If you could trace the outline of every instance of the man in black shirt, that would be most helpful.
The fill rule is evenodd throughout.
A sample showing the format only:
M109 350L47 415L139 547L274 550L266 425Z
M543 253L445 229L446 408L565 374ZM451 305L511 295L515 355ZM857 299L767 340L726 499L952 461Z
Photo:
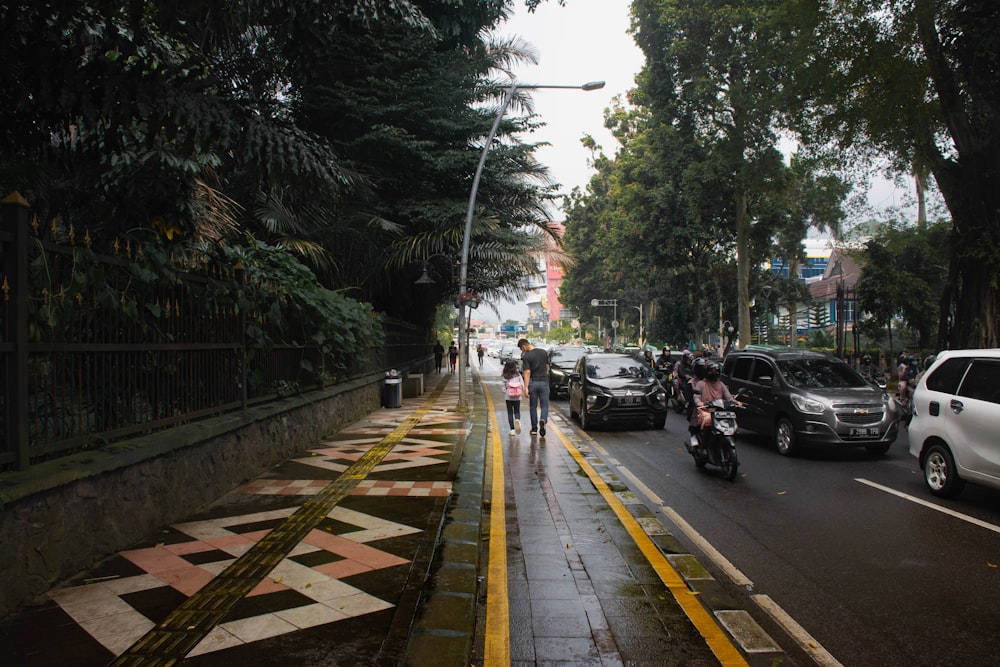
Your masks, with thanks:
M544 438L546 434L546 423L548 419L549 403L548 364L548 354L542 349L535 348L527 338L521 338L517 344L522 353L521 357L525 384L528 386L529 408L532 435L536 434ZM540 416L537 411L540 405Z

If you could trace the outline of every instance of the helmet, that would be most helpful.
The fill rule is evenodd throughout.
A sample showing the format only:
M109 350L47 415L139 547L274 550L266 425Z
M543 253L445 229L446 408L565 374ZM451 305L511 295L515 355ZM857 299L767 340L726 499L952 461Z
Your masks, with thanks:
M662 350L661 350L663 354L668 355L670 354L670 347L668 346L663 346Z
M923 362L923 368L926 370L932 365L936 358L936 355L928 355Z
M863 364L868 365L872 363L872 358L870 354L866 354L862 356L861 360Z
M683 352L683 360L687 363L691 363L693 359L694 355L693 354L690 350L686 349Z
M694 360L694 374L697 379L705 379L706 375L706 361L702 356Z
M718 362L713 361L709 361L706 365L706 373L705 378L710 381L714 381L719 379L721 374L721 367Z

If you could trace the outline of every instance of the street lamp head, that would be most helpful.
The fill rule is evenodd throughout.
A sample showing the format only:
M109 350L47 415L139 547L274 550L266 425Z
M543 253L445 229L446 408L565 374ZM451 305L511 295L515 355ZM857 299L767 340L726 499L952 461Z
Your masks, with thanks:
M580 87L581 90L588 91L598 90L605 87L605 81L593 81L584 84Z
M423 271L421 276L415 281L415 284L434 284L435 282L428 273L427 263L425 262L423 267Z

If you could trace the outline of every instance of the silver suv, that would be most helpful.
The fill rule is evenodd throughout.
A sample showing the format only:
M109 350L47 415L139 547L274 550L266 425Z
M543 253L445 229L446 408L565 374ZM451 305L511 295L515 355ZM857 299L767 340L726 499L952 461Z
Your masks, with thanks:
M772 437L779 452L784 455L793 455L801 445L864 447L873 454L885 454L898 435L898 416L895 401L883 390L869 383L847 364L827 353L786 348L748 349L728 353L723 366L723 379L733 393L742 392L740 400L745 406L737 410L739 427Z
M919 380L913 399L914 413L909 429L910 453L918 459L927 485L933 494L943 497L952 497L960 493L966 481L1000 489L1000 383L1000 349L980 350L954 350L941 353L930 368Z

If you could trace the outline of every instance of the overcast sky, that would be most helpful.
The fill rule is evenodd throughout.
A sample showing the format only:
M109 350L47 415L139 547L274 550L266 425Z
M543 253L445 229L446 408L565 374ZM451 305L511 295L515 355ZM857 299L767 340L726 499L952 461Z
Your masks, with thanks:
M539 65L522 65L516 72L518 82L548 85L578 85L599 80L607 82L603 89L587 92L576 90L540 90L531 92L535 110L547 127L521 138L528 142L546 141L552 145L536 151L537 160L549 168L553 179L562 185L560 193L567 194L575 187L584 188L594 172L589 164L590 154L579 141L586 134L592 135L607 156L613 155L619 146L603 125L604 110L611 106L612 99L634 87L634 77L643 64L643 55L628 33L630 0L570 0L564 8L554 0L545 1L533 14L528 12L522 0L516 0L516 14L498 31L504 35L517 35L532 44L539 52ZM560 221L565 218L561 211L552 210L553 218Z

